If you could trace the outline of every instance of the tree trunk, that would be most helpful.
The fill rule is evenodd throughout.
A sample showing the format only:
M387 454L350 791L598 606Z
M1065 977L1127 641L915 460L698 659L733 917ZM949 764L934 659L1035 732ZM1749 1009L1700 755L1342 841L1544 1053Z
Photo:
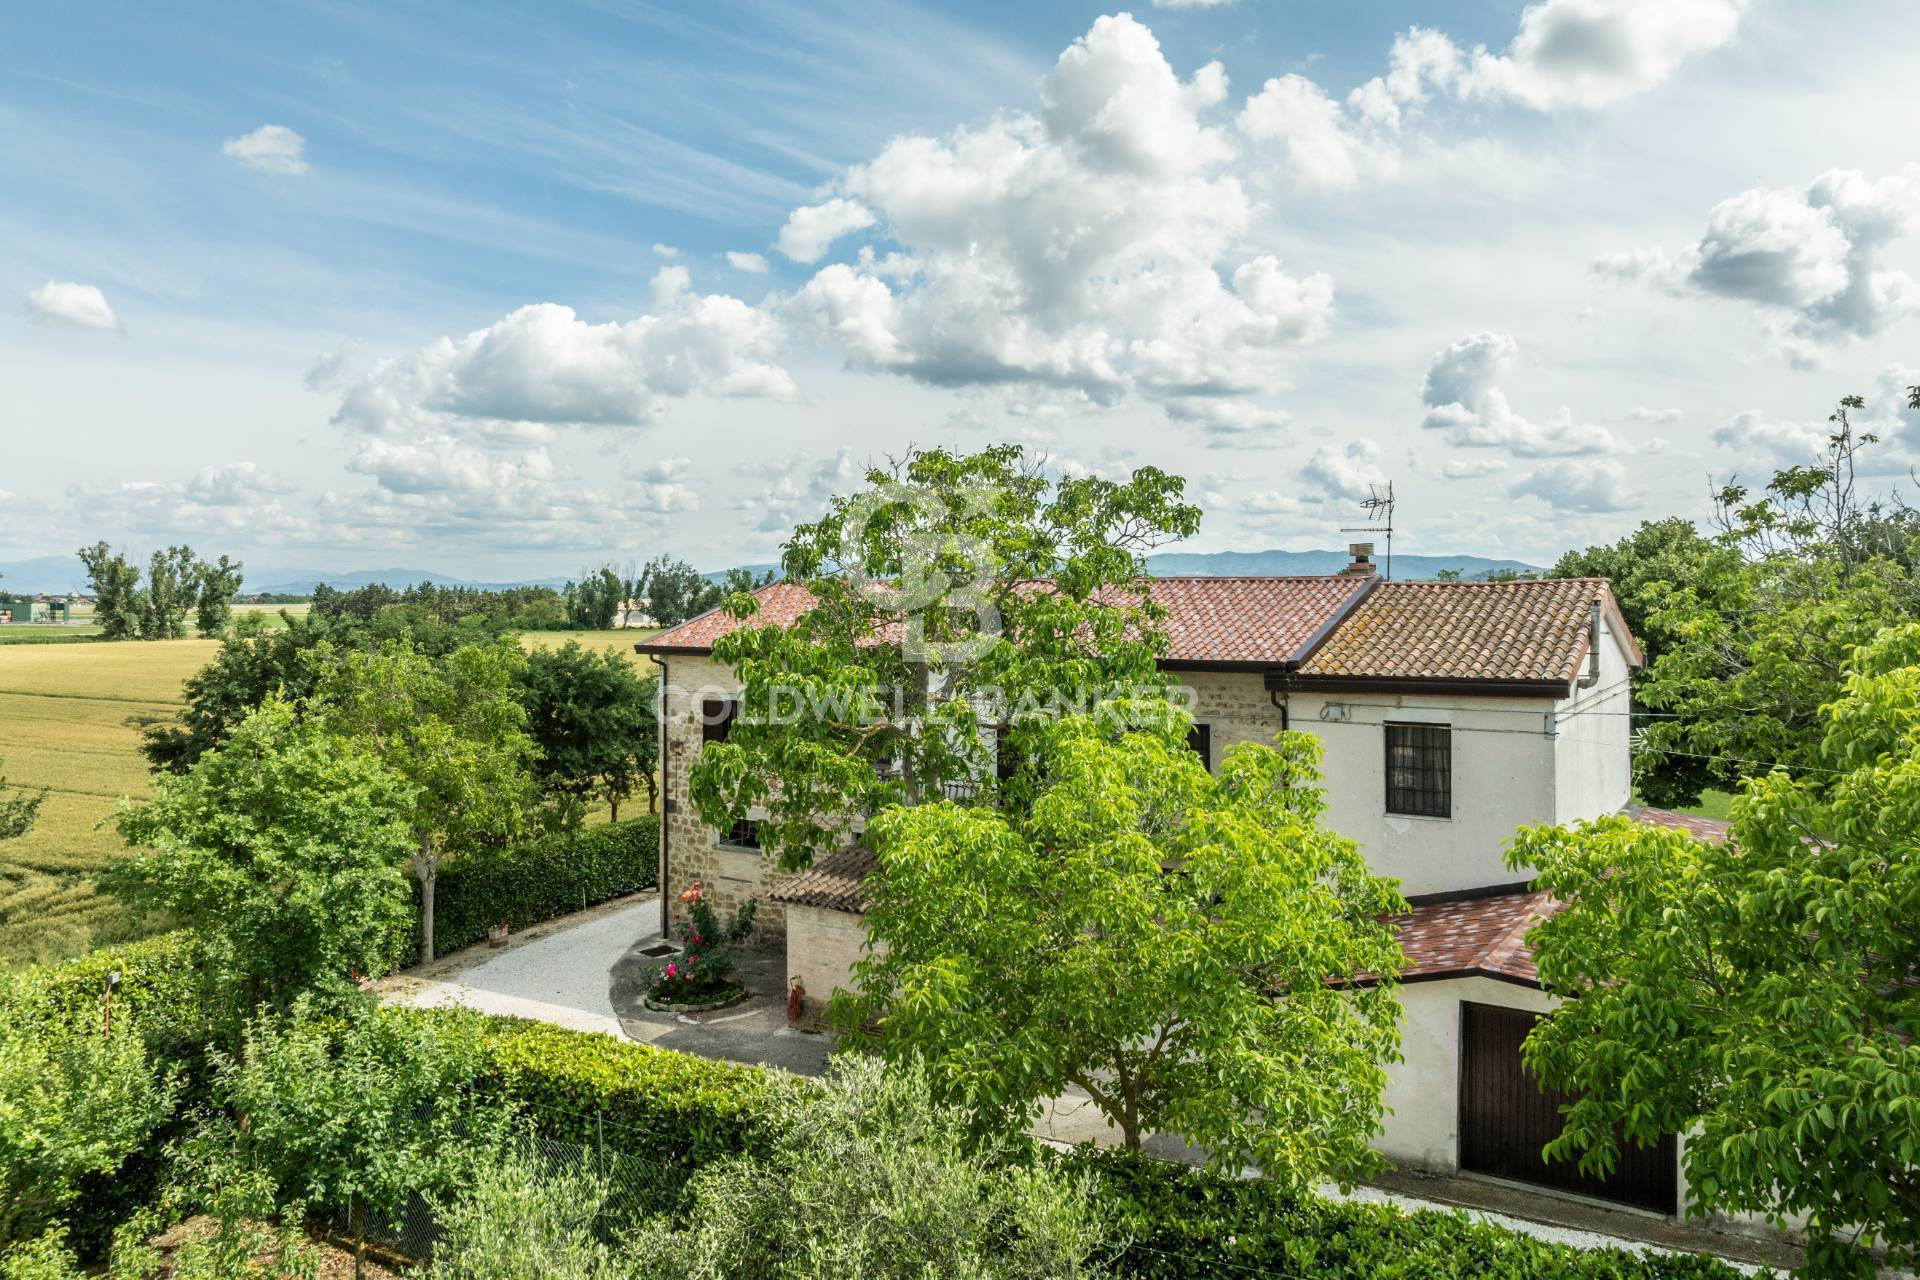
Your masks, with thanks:
M354 1272L355 1280L364 1280L366 1251L366 1238L365 1207L363 1198L355 1196L352 1201L352 1219L355 1238L354 1261Z
M422 890L420 924L420 963L429 963L434 957L434 905L437 865L429 839L422 837L420 853L413 859L414 869Z
M616 823L619 821L619 800L616 796L609 799L610 809L610 823Z

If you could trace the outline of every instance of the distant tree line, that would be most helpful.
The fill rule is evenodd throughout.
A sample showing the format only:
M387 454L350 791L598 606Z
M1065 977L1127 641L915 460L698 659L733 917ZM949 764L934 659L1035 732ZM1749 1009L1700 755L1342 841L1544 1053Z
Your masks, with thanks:
M190 612L201 635L222 635L231 620L231 602L241 583L242 564L224 555L213 561L202 559L187 545L177 545L151 553L144 578L139 568L103 541L77 552L87 572L95 602L95 619L106 639L172 639L189 635L187 618Z

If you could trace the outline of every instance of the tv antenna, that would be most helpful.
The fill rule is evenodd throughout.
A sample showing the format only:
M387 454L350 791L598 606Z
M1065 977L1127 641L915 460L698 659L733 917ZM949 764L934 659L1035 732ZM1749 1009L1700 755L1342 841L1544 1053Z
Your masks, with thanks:
M1369 484L1369 495L1359 503L1371 523L1365 526L1342 527L1341 531L1383 534L1386 548L1384 577L1391 580L1393 520L1395 501L1393 483L1388 481L1384 484Z

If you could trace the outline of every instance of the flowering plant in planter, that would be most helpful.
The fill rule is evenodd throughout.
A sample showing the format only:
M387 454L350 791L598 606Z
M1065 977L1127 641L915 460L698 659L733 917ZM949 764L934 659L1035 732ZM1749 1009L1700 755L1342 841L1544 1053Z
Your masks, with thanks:
M737 948L751 934L757 902L751 899L741 906L724 926L707 898L702 882L695 881L678 897L683 909L674 914L673 927L682 952L664 965L647 994L652 1000L677 1004L705 1003L730 999L744 990L730 976L737 959Z

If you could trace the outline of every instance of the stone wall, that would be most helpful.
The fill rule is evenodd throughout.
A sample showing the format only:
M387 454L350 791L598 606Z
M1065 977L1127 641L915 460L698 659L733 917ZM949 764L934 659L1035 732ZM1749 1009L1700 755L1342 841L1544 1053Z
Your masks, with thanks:
M689 774L704 741L700 710L703 700L738 696L740 685L727 667L699 656L671 655L659 659L664 670L662 708L663 802L663 867L661 881L666 909L676 909L678 896L693 880L701 881L717 911L724 917L750 898L758 900L754 945L777 945L785 938L786 924L784 905L771 900L770 893L780 875L758 850L737 848L720 843L719 833L702 822L689 797Z

